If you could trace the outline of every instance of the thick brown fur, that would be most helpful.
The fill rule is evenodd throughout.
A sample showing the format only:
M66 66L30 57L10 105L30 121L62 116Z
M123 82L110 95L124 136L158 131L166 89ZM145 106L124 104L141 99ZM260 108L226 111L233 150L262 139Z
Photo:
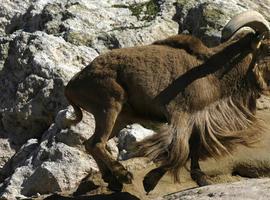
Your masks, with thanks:
M104 174L115 177L121 183L130 183L132 177L119 162L113 160L105 148L107 140L114 135L115 131L119 129L119 123L125 114L131 111L142 118L146 118L165 123L157 134L137 144L135 150L137 155L150 157L152 159L160 162L162 167L147 175L159 174L154 181L158 181L166 171L170 171L176 180L179 180L179 170L194 155L199 158L211 156L215 157L230 153L236 144L250 145L257 141L262 130L261 125L255 115L256 107L256 100L263 92L268 91L270 78L269 61L263 58L269 57L269 40L264 41L260 49L254 50L251 45L255 37L254 33L242 33L237 37L213 48L207 48L199 39L186 35L179 35L155 42L152 45L114 50L98 57L88 66L76 75L68 84L66 88L66 96L75 110L77 117L73 122L78 122L82 116L80 108L94 114L97 128L91 139L86 142L86 149L93 155ZM156 185L148 187L148 176L146 176L145 186L149 192ZM194 144L191 138L197 138ZM260 65L265 65L269 69L266 69Z
M183 49L189 53L189 54L194 55L199 59L205 60L209 58L212 54L212 49L209 48L205 46L202 42L202 41L195 37L191 37L188 35L175 35L163 40L159 40L154 42L153 44L156 45L165 45L180 49Z

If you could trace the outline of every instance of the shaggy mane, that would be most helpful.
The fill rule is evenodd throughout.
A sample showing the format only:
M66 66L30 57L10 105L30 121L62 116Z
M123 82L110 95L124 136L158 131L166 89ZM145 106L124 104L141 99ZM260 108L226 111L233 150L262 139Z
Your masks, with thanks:
M195 113L185 114L182 113L178 115L177 121L172 122L170 125L164 125L160 132L136 144L135 147L136 155L149 157L152 160L159 162L173 174L175 180L179 182L179 176L180 168L185 165L189 158L189 141L192 134L199 134L199 136L202 148L199 150L200 154L200 158L206 158L210 156L216 158L223 155L229 154L233 151L235 144L242 144L246 146L251 146L259 141L260 136L264 129L263 123L240 102L232 99L232 97L230 97L216 102Z

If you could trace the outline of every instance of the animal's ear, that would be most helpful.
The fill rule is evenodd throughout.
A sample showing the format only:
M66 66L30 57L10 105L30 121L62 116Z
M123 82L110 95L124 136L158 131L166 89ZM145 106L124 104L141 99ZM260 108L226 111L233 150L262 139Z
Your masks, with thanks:
M265 33L260 33L262 34L256 34L256 35L252 41L251 46L253 50L256 50L260 48L262 41L265 37Z

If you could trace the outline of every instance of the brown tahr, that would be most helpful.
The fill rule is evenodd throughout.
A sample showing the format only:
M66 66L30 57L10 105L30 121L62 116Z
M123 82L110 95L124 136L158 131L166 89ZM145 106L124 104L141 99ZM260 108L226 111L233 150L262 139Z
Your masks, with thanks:
M146 156L160 163L160 167L149 172L144 179L144 188L148 192L154 188L162 176L168 171L172 173L175 179L179 181L179 170L190 158L191 162L191 177L200 185L209 184L206 175L201 171L198 160L210 156L216 157L225 154L230 153L236 144L250 145L257 141L262 130L260 122L255 115L256 107L256 100L262 93L269 94L270 67L270 50L269 27L268 22L258 13L254 11L247 11L236 16L226 25L222 33L222 43L216 47L208 48L198 39L189 35L177 35L163 40L157 41L150 45L130 48L116 49L99 56L80 72L73 77L67 85L65 91L66 97L74 108L76 116L69 124L75 124L82 119L82 109L92 113L95 118L96 124L95 133L85 144L86 149L96 160L105 181L109 183L109 187L114 190L120 190L123 183L132 183L132 174L125 169L120 162L114 160L106 148L106 143L109 138L113 137L122 126L133 121L156 121L162 124L155 135L136 144L134 150L134 155L141 156ZM251 30L242 31L241 27L249 26Z

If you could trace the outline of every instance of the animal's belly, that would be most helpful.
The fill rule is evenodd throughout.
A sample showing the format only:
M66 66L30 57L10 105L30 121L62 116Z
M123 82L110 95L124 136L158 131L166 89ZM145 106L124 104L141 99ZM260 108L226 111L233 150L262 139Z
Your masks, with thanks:
M166 113L165 106L161 104L156 101L156 97L169 85L169 81L168 77L161 77L153 73L150 74L137 72L135 75L133 74L127 77L122 85L125 90L127 94L127 104L137 113L148 118L154 118L162 120L166 119Z
M153 99L148 96L136 92L135 94L129 95L128 99L126 103L126 107L130 108L135 114L144 118L148 118L154 120L161 121L165 121L166 119L166 112L165 107L157 104L153 101Z

